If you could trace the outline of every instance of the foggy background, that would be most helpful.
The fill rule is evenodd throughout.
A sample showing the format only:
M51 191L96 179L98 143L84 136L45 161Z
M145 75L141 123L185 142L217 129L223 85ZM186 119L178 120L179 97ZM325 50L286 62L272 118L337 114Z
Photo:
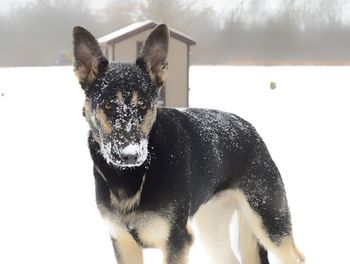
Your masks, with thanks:
M115 0L111 1L81 0L72 1L64 0L2 0L0 11L0 67L17 66L42 66L71 64L71 28L76 25L84 26L97 37L103 36L131 23L151 19L159 22L163 22L196 40L197 45L191 49L191 63L197 65L205 64L236 65L350 65L350 4L345 0L248 0L214 1L178 0L167 1L163 0Z

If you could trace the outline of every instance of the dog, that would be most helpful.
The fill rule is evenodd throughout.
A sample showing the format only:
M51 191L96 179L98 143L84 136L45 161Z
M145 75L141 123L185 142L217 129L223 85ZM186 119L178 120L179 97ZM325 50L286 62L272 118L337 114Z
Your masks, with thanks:
M187 108L180 110L173 108L159 107L157 101L160 91L165 85L168 67L167 60L169 41L169 29L162 23L149 34L135 62L110 63L103 54L94 36L83 27L73 28L74 71L86 96L83 113L90 127L88 144L93 163L93 171L95 179L97 206L109 230L117 262L121 264L134 264L143 263L142 249L149 247L161 249L164 255L164 264L188 264L188 256L194 237L189 223L192 218L196 221L204 247L215 263L224 264L239 263L231 248L229 231L232 215L237 210L239 222L241 260L245 264L269 264L267 251L273 252L284 264L304 263L304 258L297 248L293 239L291 219L284 187L280 174L263 141L251 124L234 114L213 110Z

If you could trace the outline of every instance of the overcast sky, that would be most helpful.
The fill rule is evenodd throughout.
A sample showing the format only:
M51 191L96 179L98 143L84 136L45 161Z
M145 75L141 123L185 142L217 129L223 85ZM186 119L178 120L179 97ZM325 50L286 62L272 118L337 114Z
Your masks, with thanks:
M28 3L37 1L35 0L1 0L1 6L0 8L1 12L8 12L12 6L22 5ZM230 6L230 2L232 2L232 0L217 0L213 1L209 0L200 0L202 1L198 1L212 6L216 9L218 10L223 9L226 7ZM106 3L110 2L112 0L83 0L90 4L88 5L94 9L104 8L102 7L104 7ZM276 0L271 0L274 1Z

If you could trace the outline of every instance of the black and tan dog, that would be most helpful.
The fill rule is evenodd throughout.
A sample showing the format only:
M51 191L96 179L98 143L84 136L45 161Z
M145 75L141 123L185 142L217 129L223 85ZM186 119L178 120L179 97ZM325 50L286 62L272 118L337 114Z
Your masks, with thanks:
M73 28L74 42L75 72L86 95L84 114L91 128L88 142L94 166L97 204L103 218L108 226L118 263L130 264L143 263L142 248L153 247L163 250L165 263L187 263L189 250L193 239L188 220L195 219L199 229L202 242L215 263L224 264L239 263L231 248L229 229L233 212L237 210L239 217L241 254L243 263L248 264L268 263L267 250L272 252L286 264L304 263L304 258L294 244L289 210L281 177L264 143L253 127L247 122L232 114L213 110L195 109L178 110L171 108L157 108L158 91L164 86L167 73L167 57L169 34L166 25L160 25L149 35L136 61L129 63L109 63L102 53L95 38L87 31L80 27Z

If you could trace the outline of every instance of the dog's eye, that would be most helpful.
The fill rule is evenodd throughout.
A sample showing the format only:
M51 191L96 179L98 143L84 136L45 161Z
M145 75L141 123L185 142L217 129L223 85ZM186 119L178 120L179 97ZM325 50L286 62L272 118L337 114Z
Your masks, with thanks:
M139 110L141 114L141 115L145 115L147 111L147 107L146 103L142 102L140 102L139 106Z
M147 107L147 105L145 103L141 102L140 104L140 108L141 110L145 110Z
M111 110L112 108L112 103L111 102L107 102L104 106L105 109L107 110Z

